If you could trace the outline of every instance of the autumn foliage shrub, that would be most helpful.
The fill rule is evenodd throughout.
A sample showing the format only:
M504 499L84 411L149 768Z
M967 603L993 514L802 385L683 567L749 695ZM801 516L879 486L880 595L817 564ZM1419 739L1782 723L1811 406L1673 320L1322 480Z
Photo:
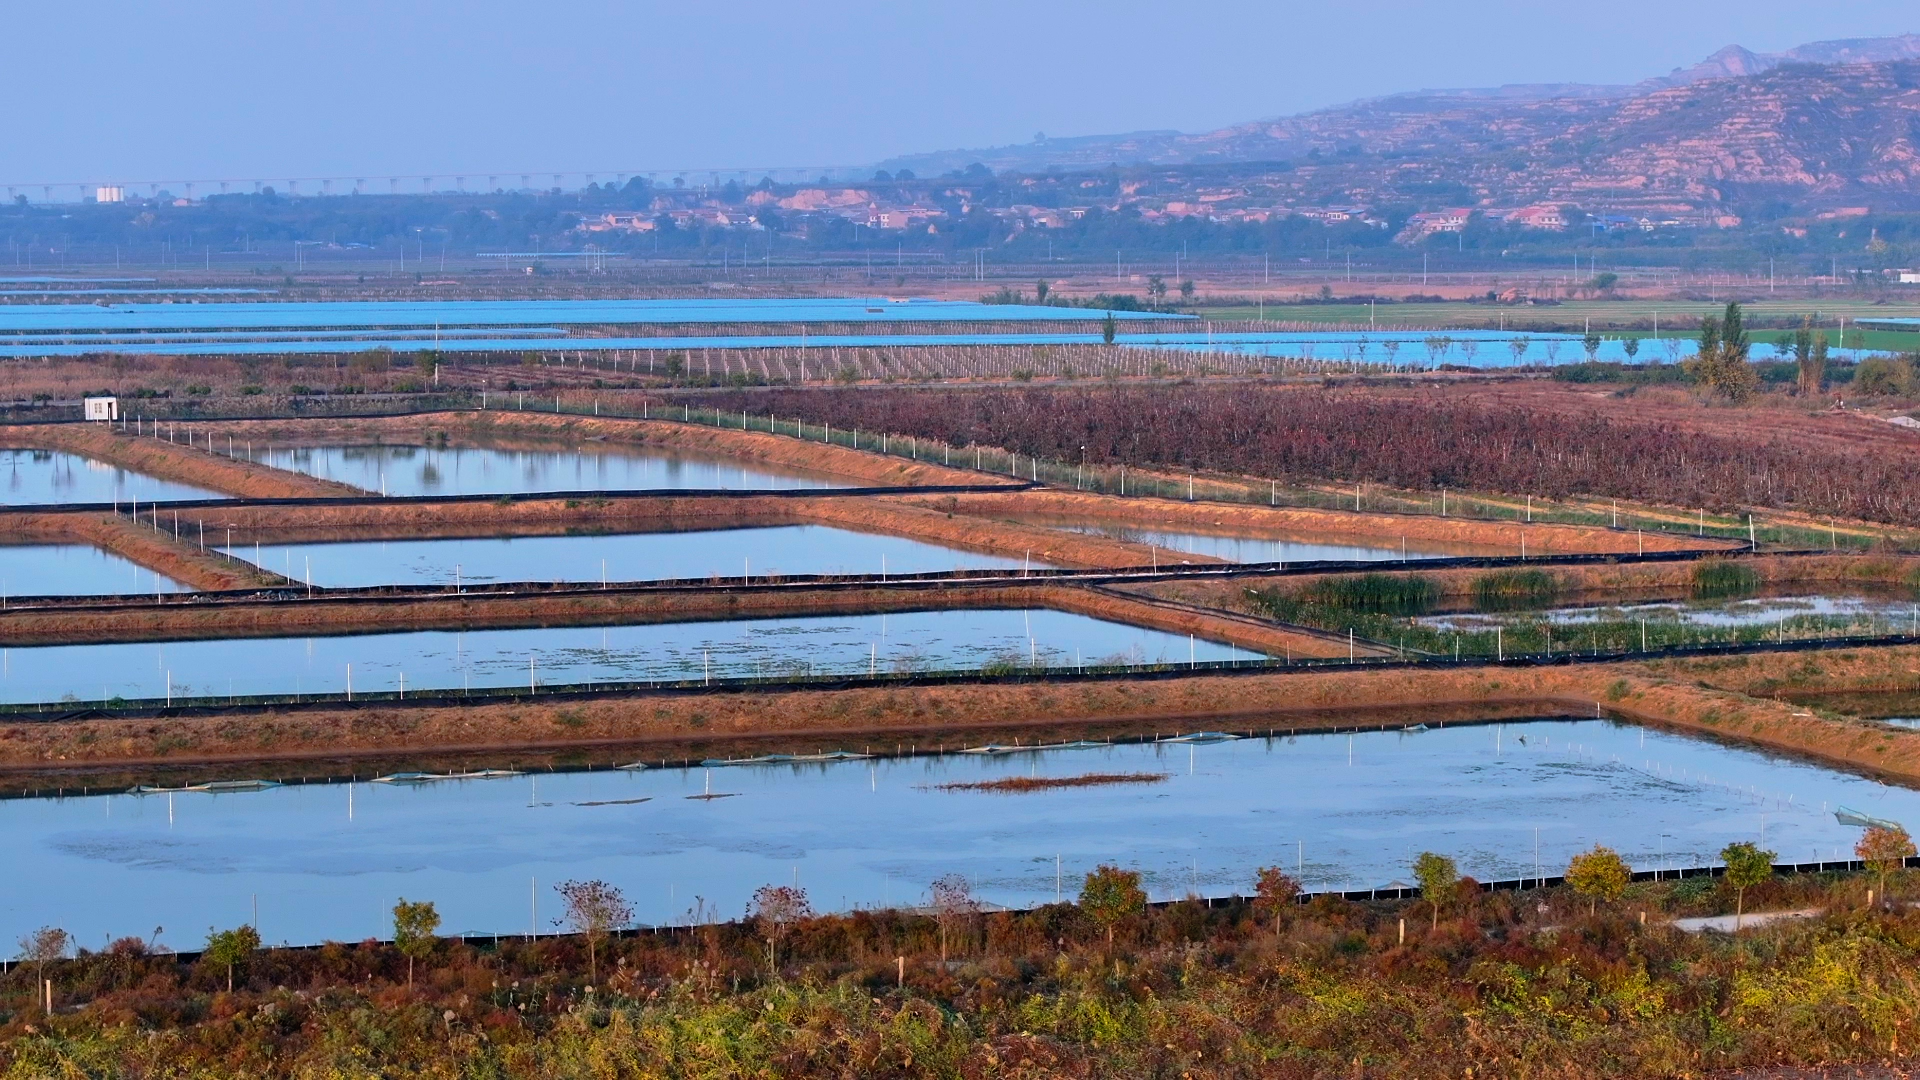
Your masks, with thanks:
M582 1076L981 1077L1002 1076L1379 1077L1663 1077L1719 1075L1761 1067L1880 1063L1908 1052L1920 1017L1920 909L1865 907L1858 897L1874 880L1773 877L1746 892L1749 910L1823 906L1824 917L1775 922L1737 937L1680 933L1661 918L1716 897L1709 878L1682 901L1678 882L1640 883L1596 907L1564 890L1486 893L1462 879L1450 900L1440 894L1454 871L1435 860L1427 879L1447 908L1426 933L1399 939L1398 923L1422 903L1356 903L1325 894L1299 905L1294 882L1277 868L1262 872L1247 899L1140 906L1138 875L1111 866L1090 876L1084 904L1054 903L1028 911L977 911L962 893L927 911L869 910L810 918L796 896L761 896L754 920L603 938L594 977L584 937L441 942L408 987L406 955L387 942L260 950L235 969L235 989L136 943L49 961L57 1016L39 1012L40 972L30 963L0 975L0 1076L481 1076L535 1080ZM768 933L779 934L779 956L769 965Z

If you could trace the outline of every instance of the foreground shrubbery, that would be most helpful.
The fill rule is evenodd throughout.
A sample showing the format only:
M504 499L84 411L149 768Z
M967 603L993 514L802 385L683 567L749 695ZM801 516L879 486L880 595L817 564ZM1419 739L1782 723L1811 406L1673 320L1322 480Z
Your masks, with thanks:
M713 396L710 405L861 430L996 447L1065 462L1219 472L1299 481L1358 480L1406 489L1520 492L1556 498L1587 494L1671 505L1717 507L1776 507L1897 524L1920 524L1920 489L1907 482L1920 460L1907 454L1797 444L1762 427L1740 438L1684 430L1635 418L1631 410L1607 416L1325 389L1192 385L1137 388L1037 388L995 391L882 389L775 391L746 398Z
M220 963L143 955L136 941L50 966L59 1014L50 1021L40 1013L31 964L6 976L0 1064L7 1076L773 1076L1624 1077L1681 1076L1762 1064L1885 1060L1908 1052L1920 1036L1920 914L1868 908L1864 894L1878 879L1775 879L1745 890L1746 910L1823 904L1826 917L1727 935L1686 935L1661 924L1662 911L1733 910L1733 891L1704 879L1634 886L1588 915L1590 901L1557 892L1487 894L1467 886L1430 905L1245 903L1214 909L1193 901L1140 912L1123 876L1090 888L1086 904L982 915L956 908L925 916L887 911L602 940L593 979L583 938L501 942L496 949L441 941L421 958L409 989L407 958L392 945L372 943L254 953L235 966L234 992Z

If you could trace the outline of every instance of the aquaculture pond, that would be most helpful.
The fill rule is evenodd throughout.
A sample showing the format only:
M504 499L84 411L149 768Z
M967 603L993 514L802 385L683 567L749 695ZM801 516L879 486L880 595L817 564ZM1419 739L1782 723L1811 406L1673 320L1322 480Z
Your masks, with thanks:
M1721 600L1667 600L1633 603L1551 607L1536 611L1459 613L1424 616L1412 622L1430 633L1486 635L1500 628L1538 636L1549 628L1577 646L1584 637L1613 636L1629 631L1637 635L1644 627L1651 645L1717 640L1760 640L1859 635L1920 634L1920 606L1904 590L1898 595L1846 594L1753 597Z
M94 795L0 801L0 858L26 887L0 891L0 932L10 940L40 925L62 926L91 948L123 934L153 935L174 948L197 948L209 927L258 920L269 943L389 937L396 898L435 901L449 934L553 932L561 907L552 886L566 879L604 879L627 893L642 924L740 917L755 887L798 883L821 910L924 903L932 879L960 873L987 902L1019 907L1075 896L1081 875L1104 861L1141 870L1152 898L1247 893L1259 866L1280 865L1315 889L1365 889L1407 882L1417 852L1441 851L1481 881L1560 873L1573 853L1605 842L1643 871L1709 864L1729 841L1757 841L1787 862L1846 858L1860 831L1837 822L1835 808L1920 825L1920 794L1815 765L1605 721L1557 720L1391 732L1073 748L994 756L955 753L797 765L609 770L416 783L366 782L272 787L250 792ZM1161 780L1011 794L942 787L1017 777L1072 777L1094 772L1151 774ZM892 753L896 745L850 738L837 749Z
M521 494L547 492L683 489L736 490L820 489L849 486L845 480L727 459L675 454L635 447L600 446L565 450L389 445L317 447L249 447L241 454L267 465L352 485L370 492L394 496Z
M40 646L0 649L0 702L217 697L232 695L446 690L705 678L995 668L1105 663L1137 664L1257 658L1258 654L1232 646L1071 614L1037 610L930 611L885 615L755 619L618 626L411 632L339 636L217 639L159 643Z
M26 545L0 545L0 596L71 596L155 593L185 591L177 582L122 557L89 545L73 544L34 544Z
M1823 639L1848 636L1920 635L1920 597L1911 589L1888 586L1763 586L1752 568L1739 562L1707 559L1693 564L1689 586L1621 593L1569 593L1549 570L1494 569L1474 576L1468 593L1443 595L1435 580L1418 574L1381 572L1253 588L1247 599L1272 618L1364 638L1416 653L1482 655L1632 652L1665 647Z
M213 302L189 305L151 303L38 305L0 309L0 334L29 332L87 334L198 330L334 329L488 327L824 323L886 324L937 322L992 324L1012 321L1081 322L1103 318L1105 311L1031 305L990 305L969 301L867 297L738 298L732 299L490 300ZM1120 322L1195 322L1194 316L1125 311L1112 314Z
M287 577L331 588L395 584L478 584L492 582L565 581L582 582L709 578L754 579L796 574L910 574L968 569L1038 567L1044 564L968 552L903 538L814 525L661 533L347 542L280 545L239 545L223 550Z
M1417 542L1409 546L1375 546L1327 542L1313 542L1158 529L1147 529L1103 523L1034 519L1034 523L1086 534L1097 535L1166 549L1165 560L1178 563L1182 554L1197 554L1234 562L1259 563L1318 561L1397 561L1447 557L1453 553L1422 549Z
M29 449L0 449L0 505L45 505L83 503L124 504L134 499L143 504L159 500L218 499L226 496L208 490L156 478L66 452Z

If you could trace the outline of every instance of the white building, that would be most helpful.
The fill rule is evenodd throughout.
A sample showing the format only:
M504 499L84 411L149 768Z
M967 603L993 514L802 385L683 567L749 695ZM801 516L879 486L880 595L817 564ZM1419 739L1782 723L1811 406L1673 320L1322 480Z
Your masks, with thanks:
M116 185L110 186L100 186L96 188L95 202L100 203L120 203L124 201L125 197L123 188Z
M119 420L117 397L101 396L83 398L84 418L88 421L110 422Z

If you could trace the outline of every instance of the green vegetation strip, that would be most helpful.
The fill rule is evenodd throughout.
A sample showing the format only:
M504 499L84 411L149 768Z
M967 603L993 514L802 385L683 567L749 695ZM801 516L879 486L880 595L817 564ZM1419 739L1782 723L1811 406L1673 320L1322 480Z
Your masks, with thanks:
M1500 659L1643 654L1714 647L1724 648L1920 637L1920 608L1912 621L1862 613L1808 614L1732 626L1698 625L1663 618L1606 618L1597 607L1595 619L1559 623L1536 613L1563 600L1559 579L1545 570L1499 569L1476 576L1470 584L1476 611L1461 614L1503 613L1498 626L1481 629L1448 629L1417 621L1440 608L1440 593L1431 579L1418 574L1370 574L1318 580L1303 588L1248 588L1244 594L1251 607L1277 620L1385 645L1414 656ZM1726 600L1753 596L1761 581L1756 570L1737 561L1708 558L1693 564L1689 591L1694 600Z

